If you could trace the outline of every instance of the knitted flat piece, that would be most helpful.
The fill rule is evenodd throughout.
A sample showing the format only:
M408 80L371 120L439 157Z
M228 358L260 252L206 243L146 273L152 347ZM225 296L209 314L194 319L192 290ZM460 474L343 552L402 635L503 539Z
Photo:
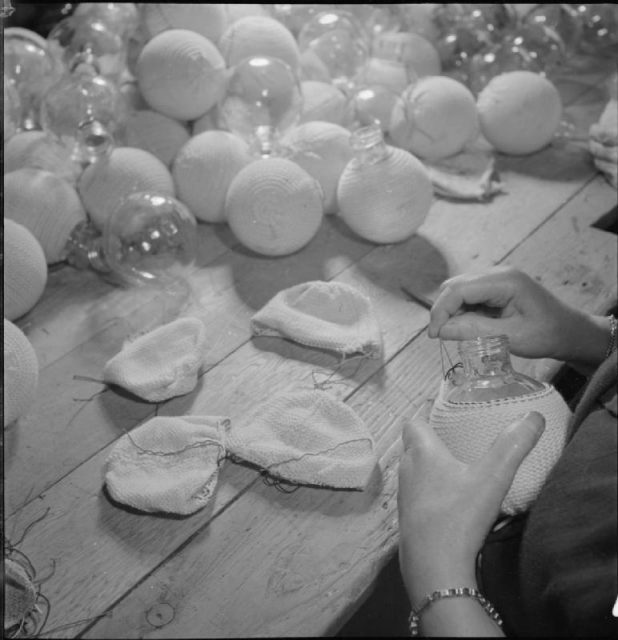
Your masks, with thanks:
M372 436L360 418L351 408L324 392L308 391L281 394L259 406L255 412L242 423L233 424L226 437L226 447L229 452L266 470L272 475L293 483L325 486L337 488L364 489L377 462Z
M382 337L377 318L370 300L367 296L353 287L341 282L312 281L294 286L279 292L260 310L251 318L251 327L254 335L265 335L286 338L307 346L331 350L344 354L361 353L369 357L380 357L382 353Z
M188 515L204 507L214 493L218 478L219 464L225 454L224 445L226 418L205 416L188 416L184 417L154 417L122 437L113 448L106 462L105 482L112 499L144 512L161 512Z
M567 440L571 412L561 395L548 383L543 390L519 397L483 402L456 403L445 401L441 392L434 405L429 419L433 428L456 458L465 463L470 463L481 457L491 446L500 433L509 425L531 411L537 411L545 417L546 423L544 433L533 449L524 460L502 505L502 511L510 516L527 510L538 495L549 473L560 456Z
M198 374L203 361L206 336L204 324L197 318L188 317L175 320L143 335L125 345L119 353L108 361L103 370L104 380L108 383L115 384L148 401L157 402L191 392L197 384Z

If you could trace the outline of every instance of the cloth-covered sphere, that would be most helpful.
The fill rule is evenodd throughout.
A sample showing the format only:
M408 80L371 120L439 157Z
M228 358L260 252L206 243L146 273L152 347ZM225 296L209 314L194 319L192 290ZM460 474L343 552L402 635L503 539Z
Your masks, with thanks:
M252 160L247 143L239 137L229 132L214 130L204 132L191 138L180 150L172 168L172 173L179 199L188 206L197 219L208 222L225 222L225 201L229 185L238 172Z
M478 117L475 99L469 89L460 82L444 76L428 76L420 79L405 90L401 101L397 102L393 110L391 125L388 132L390 139L394 144L410 151L416 156L429 160L437 160L460 152L466 144L477 138L479 130Z
M184 29L193 31L207 38L212 42L216 43L228 24L228 19L224 4L218 3L200 3L190 4L184 3L180 4L172 3L143 3L141 11L142 21L148 40L166 30L173 29Z
M322 191L318 182L294 162L283 158L267 158L254 161L242 169L230 184L225 205L226 217L230 227L240 242L253 251L268 256L278 256L291 254L308 244L318 231L323 215Z
M35 306L43 293L47 280L47 264L43 250L39 242L27 228L6 217L4 223L4 316L10 320L14 320L22 316Z
M52 264L65 260L64 250L71 231L78 223L86 220L87 216L78 194L73 186L53 173L41 169L23 168L4 174L4 216L28 228L39 242L44 252L47 264Z
M481 131L490 143L500 152L515 155L523 155L535 152L546 146L552 139L560 123L562 115L562 105L560 95L555 86L544 76L528 71L512 71L495 76L480 93L477 102Z
M273 18L266 16L248 16L239 19L232 23L221 36L218 45L228 67L232 67L246 58L254 56L265 56L277 58L284 61L294 70L298 69L300 56L297 43L291 32L281 23Z
M337 210L337 187L340 175L354 154L350 142L350 132L342 126L327 122L314 121L302 124L290 130L281 141L286 150L287 157L295 162L305 170L320 183L323 192L324 202L324 214L334 214Z
M34 348L23 332L8 319L4 318L3 330L4 338L4 428L13 423L30 409L35 400L38 382L39 364Z
M190 139L190 134L186 125L174 119L152 110L140 110L129 116L126 126L126 146L142 149L151 153L169 167L172 163L178 151Z
M299 122L321 121L330 122L337 124L342 124L344 120L346 103L346 98L342 91L330 83L316 80L306 80L301 82L301 91L303 99L303 104Z
M103 230L107 220L127 195L142 191L151 191L175 197L175 190L171 173L161 161L152 154L141 149L126 147L120 147L112 150L109 156L87 167L82 174L78 183L78 190L90 219L97 228Z
M135 73L142 96L152 109L170 117L180 120L193 120L204 114L222 97L225 90L225 62L216 46L209 40L196 32L184 29L172 29L161 32L146 43L137 60Z

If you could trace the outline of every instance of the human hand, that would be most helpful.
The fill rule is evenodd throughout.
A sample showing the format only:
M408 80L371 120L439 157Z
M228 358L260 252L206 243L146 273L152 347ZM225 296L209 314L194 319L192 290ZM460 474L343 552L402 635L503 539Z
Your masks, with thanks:
M431 310L431 316L428 332L429 337L447 340L461 340L490 335L508 335L511 353L524 357L549 357L593 366L603 359L609 338L607 323L603 318L589 315L564 303L528 275L511 267L495 267L480 273L459 275L445 281Z
M409 423L404 424L402 435L405 450L400 459L398 502L400 534L400 558L402 574L412 601L417 601L435 589L460 586L475 586L475 558L499 513L501 504L511 485L517 469L539 439L544 428L544 418L538 412L533 412L504 430L487 453L475 463L468 465L456 460L429 424L429 404L420 409Z

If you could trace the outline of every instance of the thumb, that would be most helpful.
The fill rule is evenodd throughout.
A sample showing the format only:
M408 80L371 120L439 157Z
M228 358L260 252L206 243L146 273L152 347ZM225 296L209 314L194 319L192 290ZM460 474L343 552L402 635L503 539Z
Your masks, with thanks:
M508 426L498 437L490 449L478 462L476 466L481 477L490 478L497 483L496 490L501 489L506 493L511 485L518 469L525 458L535 446L544 431L545 419L540 413L534 411L528 413L521 419Z

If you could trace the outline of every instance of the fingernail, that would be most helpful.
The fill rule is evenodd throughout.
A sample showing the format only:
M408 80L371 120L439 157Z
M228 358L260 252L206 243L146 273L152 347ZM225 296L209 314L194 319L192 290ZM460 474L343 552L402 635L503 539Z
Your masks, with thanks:
M544 430L545 424L545 420L544 416L540 413L536 411L531 411L524 416L524 420L534 426L535 430L540 433Z

